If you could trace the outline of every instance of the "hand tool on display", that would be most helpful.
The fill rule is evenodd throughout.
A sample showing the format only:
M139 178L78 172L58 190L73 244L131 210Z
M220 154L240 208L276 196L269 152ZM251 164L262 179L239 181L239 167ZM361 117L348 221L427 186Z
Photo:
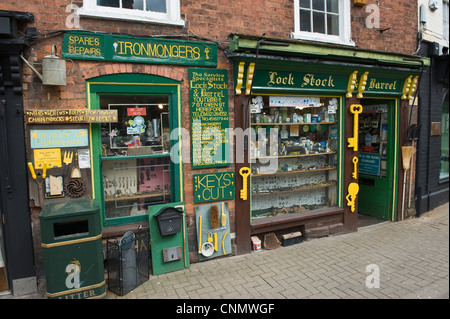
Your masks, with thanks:
M73 156L73 152L71 151L65 151L64 154L63 163L64 161L65 166L63 170L63 176L66 176L68 168L68 167L72 162Z
M349 206L351 207L351 211L353 212L355 211L355 207L356 195L358 194L359 190L359 185L356 183L350 183L348 187L348 195L346 196L347 202L347 206Z
M47 166L47 162L44 162L42 166L42 173L36 173L31 162L28 162L28 166L33 179L36 183L38 188L38 196L36 206L41 207L40 202L43 197L42 183L45 181L46 175Z
M228 230L227 233L226 231L222 239L222 246L223 254L226 255L225 248L225 244L224 246L226 235L228 234Z
M217 205L212 205L210 209L210 223L212 228L215 228L219 227L219 222L220 224L219 217L219 211Z
M243 179L243 186L241 190L240 191L240 198L244 200L247 200L247 179L250 174L250 168L246 167L242 167L239 171L239 172Z
M217 233L214 233L214 251L218 251L217 244Z
M226 215L224 211L224 202L222 202L222 206L221 209L222 207L221 216L221 226L224 227L226 226Z
M202 251L202 242L201 238L202 232L202 216L199 216L199 222L198 226L199 230L198 229L199 233L199 247L198 252L201 253Z
M359 121L359 114L362 113L363 108L362 105L358 104L352 104L350 107L350 113L354 114L353 131L353 137L349 138L348 139L348 146L349 148L353 148L354 151L358 151L358 133Z
M81 178L81 171L78 165L78 155L79 154L75 153L75 161L74 166L73 166L71 171L70 178Z

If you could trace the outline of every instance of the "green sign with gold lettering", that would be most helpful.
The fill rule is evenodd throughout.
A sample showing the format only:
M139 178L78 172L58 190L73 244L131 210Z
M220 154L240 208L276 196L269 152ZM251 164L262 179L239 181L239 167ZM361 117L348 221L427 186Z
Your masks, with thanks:
M217 67L217 44L206 42L174 40L170 39L149 37L137 37L121 35L90 33L92 32L75 32L69 32L64 34L63 50L63 57L71 59L99 60L141 63L164 64L168 64Z
M192 168L200 168L226 166L230 165L229 122L228 97L228 89L227 70L223 69L210 69L190 68L189 73L190 112L191 118L191 140Z
M199 203L232 199L234 198L234 185L235 179L233 170L230 172L208 173L204 174L200 174L194 175L194 203Z

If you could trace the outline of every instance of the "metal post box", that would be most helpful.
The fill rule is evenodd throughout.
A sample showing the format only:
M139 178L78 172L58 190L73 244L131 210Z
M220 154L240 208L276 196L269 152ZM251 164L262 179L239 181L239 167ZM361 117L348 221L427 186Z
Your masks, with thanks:
M65 203L48 204L44 206L40 214L41 238L45 272L47 297L53 299L81 299L102 298L106 295L104 274L101 227L99 204L96 200L79 200Z
M161 211L154 215L157 219L161 235L162 236L166 236L178 233L181 231L181 224L182 216L183 212L175 208L171 207L168 207L161 210Z

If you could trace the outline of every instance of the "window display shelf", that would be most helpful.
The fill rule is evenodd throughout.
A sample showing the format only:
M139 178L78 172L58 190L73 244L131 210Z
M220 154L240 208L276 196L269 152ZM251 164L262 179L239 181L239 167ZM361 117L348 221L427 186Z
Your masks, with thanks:
M324 153L305 154L288 155L284 155L266 156L259 156L250 158L253 160L262 159L279 158L277 159L289 158L306 157L315 156L326 155L330 155L337 154L337 152L322 152Z
M286 123L251 123L252 126L256 126L261 125L261 126L278 125L316 125L320 124L320 125L324 124L328 125L337 124L337 122L336 121L332 122L326 122L320 121L322 122L300 122L294 123L290 122Z
M289 193L314 189L331 187L336 185L336 181L332 180L325 182L320 182L312 184L308 184L295 187L288 190L276 190L269 192L259 192L261 193L256 192L252 192L252 196L268 195Z
M260 174L252 174L252 177L256 177L272 175L280 175L289 174L306 173L310 173L314 172L325 171L335 170L338 168L335 166L333 167L327 167L315 169L300 170L284 171L278 171L274 173Z
M105 202L123 201L130 200L142 199L158 197L163 196L170 196L170 192L162 192L158 193L144 194L139 194L131 196L110 197L105 197Z
M170 157L170 153L164 153L160 152L162 153L157 153L142 155L135 155L131 156L129 155L119 156L115 156L101 157L101 160L114 160L133 159L140 159L151 158L166 157Z

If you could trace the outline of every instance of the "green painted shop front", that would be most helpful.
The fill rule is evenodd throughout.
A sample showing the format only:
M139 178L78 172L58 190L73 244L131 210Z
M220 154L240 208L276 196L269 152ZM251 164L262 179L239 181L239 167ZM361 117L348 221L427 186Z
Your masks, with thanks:
M327 162L324 169L335 169L337 173L326 173L337 183L325 195L325 205L295 214L284 214L256 220L252 215L254 199L247 201L236 198L236 210L250 212L237 219L237 223L247 225L237 229L238 251L240 234L244 237L298 227L306 231L309 225L328 225L330 231L337 224L343 223L342 231L356 231L359 213L394 221L398 219L399 195L401 191L401 148L408 123L408 106L414 95L423 62L415 57L360 50L355 48L336 47L306 44L300 41L262 38L243 35L232 35L229 57L234 63L235 107L242 107L243 117L236 116L236 126L244 129L252 127L252 100L259 96L261 101L271 101L277 96L284 102L294 98L315 99L329 103L332 98L337 99L337 111L333 118L335 123L324 122L320 123L299 122L301 131L303 126L324 126L328 124L335 127L338 137L335 149L326 149L336 153L336 163L334 168ZM354 126L356 115L350 111L354 105L361 105L362 109L358 115L358 123ZM240 165L251 167L255 165L250 155L245 157L250 160ZM349 143L356 135L359 141L355 148ZM282 131L283 124L294 125L283 121L279 126ZM295 170L289 173L300 174L304 171ZM237 178L236 191L241 186ZM254 174L253 183L260 174ZM263 194L278 192L270 190ZM257 124L264 127L270 124ZM300 192L298 199L303 200ZM266 111L272 111L270 106Z

